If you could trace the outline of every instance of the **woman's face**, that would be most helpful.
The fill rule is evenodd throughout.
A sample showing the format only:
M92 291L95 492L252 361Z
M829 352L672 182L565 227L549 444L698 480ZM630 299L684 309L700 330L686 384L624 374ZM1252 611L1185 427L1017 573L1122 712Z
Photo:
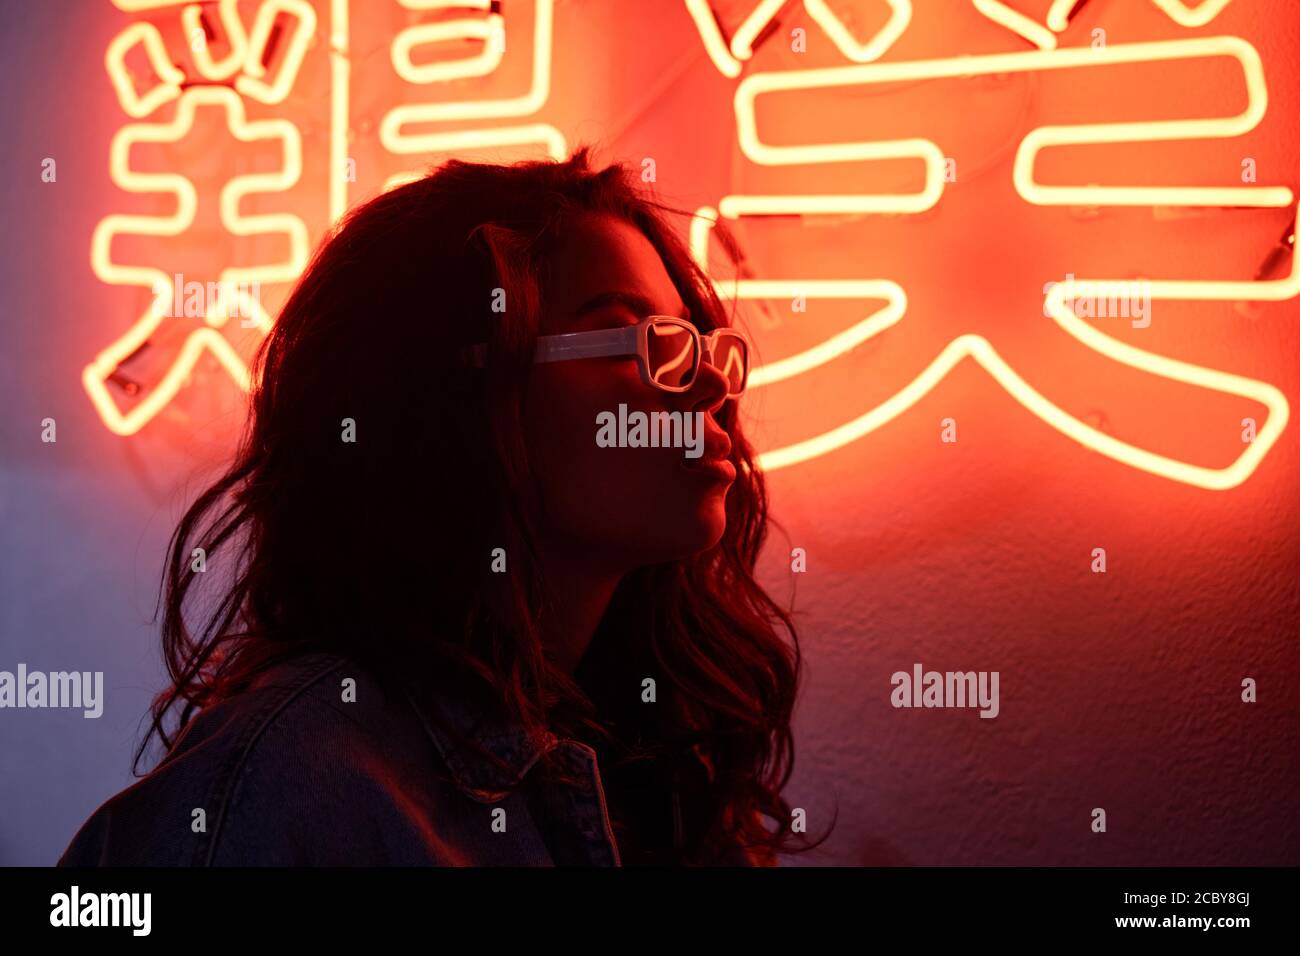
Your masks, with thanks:
M544 545L553 555L591 561L620 570L681 558L716 545L725 530L725 497L735 478L729 438L713 417L726 400L727 380L704 360L689 391L668 393L643 382L635 355L587 358L537 364L525 400L524 423L527 446L542 496ZM609 215L589 215L574 223L555 250L543 288L542 335L633 326L648 314L686 317L685 306L656 249L634 225ZM636 413L676 412L694 447L602 447L597 438L604 423L603 443L619 436L620 405L626 405L629 435Z

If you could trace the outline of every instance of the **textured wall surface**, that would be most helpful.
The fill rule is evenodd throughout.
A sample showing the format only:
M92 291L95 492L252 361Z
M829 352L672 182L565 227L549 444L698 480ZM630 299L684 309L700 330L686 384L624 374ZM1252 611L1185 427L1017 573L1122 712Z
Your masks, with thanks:
M1209 490L1155 475L1090 450L1041 421L968 357L904 413L842 449L770 473L774 530L760 573L776 595L794 598L807 670L796 716L797 766L786 796L817 831L838 813L835 832L822 849L791 864L1300 864L1298 820L1300 433L1292 423L1249 478L1230 490ZM107 213L167 206L129 203L107 178L108 141L124 120L101 67L105 45L126 21L109 4L0 3L0 71L6 81L0 348L0 668L104 670L107 708L98 721L70 711L0 711L0 863L52 863L86 815L132 779L127 770L160 669L152 608L171 524L228 444L241 401L229 380L212 371L139 435L121 439L105 430L80 385L81 367L140 312L142 295L99 283L87 264L92 229ZM1157 379L1087 349L1042 315L1043 283L1066 277L1252 279L1294 217L1294 208L1154 213L1150 207L1088 209L1030 206L1010 183L1016 143L1038 125L1231 116L1247 104L1239 71L1218 60L1118 69L1095 76L1005 76L777 98L759 114L765 139L782 144L926 135L956 160L956 178L935 208L918 216L749 220L735 225L755 278L887 278L907 288L910 309L898 325L810 373L754 391L745 401L757 447L771 450L823 433L872 409L917 376L955 335L982 334L1034 389L1101 432L1178 459L1222 469L1242 453L1241 419L1268 417L1257 402ZM737 144L731 81L713 67L682 3L559 2L553 92L544 114L571 142L599 142L607 159L655 160L660 198L688 211L730 194L917 191L917 164L772 167L751 162ZM1225 34L1248 39L1263 60L1270 102L1258 129L1239 139L1062 149L1038 162L1045 183L1240 185L1243 159L1253 159L1260 183L1298 187L1300 16L1291 0L1237 0L1207 27L1185 30L1141 0L1091 0L1061 42L1078 47L1100 25L1109 44ZM1155 302L1147 329L1111 317L1096 324L1125 343L1272 384L1293 401L1300 395L1300 313L1294 300L1237 309L1232 302ZM914 21L884 62L1031 49L959 0L917 0ZM787 298L741 311L767 360L806 350L879 308L879 301L814 301L800 314ZM924 668L1000 672L1000 714L992 720L971 710L892 708L890 674ZM746 71L844 64L796 2ZM325 226L310 167L294 202L318 239ZM882 25L884 4L842 2L861 37ZM356 97L353 125L374 129L374 98ZM807 27L807 62L787 50L789 29ZM752 3L717 3L724 26L732 29ZM58 158L58 183L40 182L41 158ZM57 419L58 443L40 442L40 420ZM304 130L304 153L320 153L321 128ZM805 548L807 571L791 573L790 549ZM1258 681L1258 703L1240 700L1246 677ZM1106 809L1107 832L1092 832L1092 809ZM952 418L959 440L941 442L941 421ZM1106 549L1106 573L1092 572L1094 548ZM1048 5L1024 0L1019 8L1038 17ZM367 170L353 200L375 191Z

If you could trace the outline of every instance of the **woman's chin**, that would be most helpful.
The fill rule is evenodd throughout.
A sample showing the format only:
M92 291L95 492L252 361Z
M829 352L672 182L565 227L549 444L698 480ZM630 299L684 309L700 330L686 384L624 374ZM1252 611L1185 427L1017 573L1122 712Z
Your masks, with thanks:
M714 497L702 502L693 520L688 550L691 555L711 549L719 543L726 530L725 494Z

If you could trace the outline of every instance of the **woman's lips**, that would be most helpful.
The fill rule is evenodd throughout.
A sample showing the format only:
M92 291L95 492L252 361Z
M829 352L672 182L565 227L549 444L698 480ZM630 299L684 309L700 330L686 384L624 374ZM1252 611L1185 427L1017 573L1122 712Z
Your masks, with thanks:
M729 460L732 444L729 436L710 419L705 429L703 447L701 457L693 458L687 457L683 459L684 467L716 481L728 484L734 482L736 475L736 468Z
M685 458L682 465L688 470L708 477L712 480L728 484L734 482L737 473L734 466L727 458L711 457L703 457L696 459Z
M715 481L723 481L728 484L736 480L736 466L720 455L704 455L700 458L685 458L681 460L681 465L687 471L694 471Z

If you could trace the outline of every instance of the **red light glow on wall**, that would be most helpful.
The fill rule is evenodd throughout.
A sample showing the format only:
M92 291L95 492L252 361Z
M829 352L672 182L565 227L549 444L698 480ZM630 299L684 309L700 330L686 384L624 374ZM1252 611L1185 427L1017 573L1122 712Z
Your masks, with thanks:
M861 440L909 411L968 357L1059 439L1097 451L1097 469L1122 466L1204 489L1225 490L1247 481L1286 430L1290 402L1277 386L1213 362L1168 354L1166 339L1143 342L1153 303L1160 330L1180 323L1182 303L1217 303L1235 317L1298 295L1290 156L1267 163L1250 137L1280 120L1270 111L1266 63L1251 38L1212 31L1230 0L1150 0L1159 36L1108 35L1102 18L1084 27L1076 0L971 1L989 29L972 39L944 23L951 4L761 0L719 9L705 0L683 0L668 41L703 55L732 95L732 112L714 116L766 188L726 192L693 207L689 244L725 299L789 310L792 322L754 331L763 361L750 380L775 410L775 435L759 445L761 468L793 468ZM269 330L274 314L255 295L221 295L184 332L163 336L175 305L175 274L217 279L225 289L259 283L283 291L304 268L314 236L357 200L415 177L448 156L564 157L577 130L559 114L583 114L583 104L552 95L555 65L584 54L556 40L556 2L289 0L207 3L113 0L129 17L104 52L105 67L124 117L107 157L112 185L169 211L105 214L91 240L91 268L104 283L145 289L152 301L84 368L83 385L106 427L122 436L136 434L173 402L208 354L239 387L248 389L248 341L231 342L231 317L255 337ZM1078 409L1089 387L1133 395L1167 385L1223 422L1189 439L1120 433ZM880 338L914 335L883 396L827 384L830 401L780 391L805 375L820 378ZM733 232L749 224L797 225L775 276L713 274L712 238L721 223ZM1181 251L1189 244L1212 243L1226 221L1251 223L1264 267L1206 272ZM820 220L877 227L853 274L826 276L816 237ZM1117 303L1138 293L1145 303L1147 325L1090 312L1088 303ZM125 370L147 345L171 350L169 360L147 380ZM187 237L212 255L180 270L167 254ZM205 196L216 202L220 241L196 241ZM995 119L970 104L1018 95L1020 110ZM859 310L847 323L808 312L807 304L838 303ZM1071 113L1056 117L1034 105L1040 88ZM1268 211L1290 221L1278 254L1276 231ZM1107 272L1121 254L1132 266Z

